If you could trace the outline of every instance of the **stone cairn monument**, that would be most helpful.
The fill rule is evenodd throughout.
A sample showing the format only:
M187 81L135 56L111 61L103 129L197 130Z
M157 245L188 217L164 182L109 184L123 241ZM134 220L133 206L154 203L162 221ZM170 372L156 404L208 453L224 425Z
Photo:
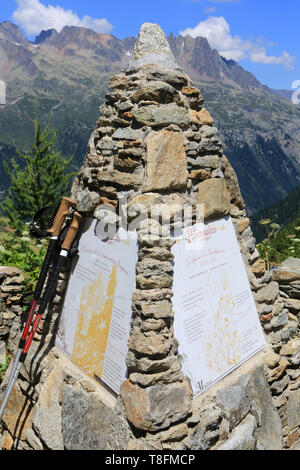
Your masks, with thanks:
M3 449L87 449L142 450L162 449L181 450L235 449L248 450L298 448L300 433L300 375L298 371L300 360L299 319L299 301L300 266L282 267L275 281L257 252L236 176L222 149L212 117L205 108L199 91L175 61L165 37L159 26L147 23L142 26L134 51L124 71L110 79L110 91L100 109L101 115L88 143L88 150L72 188L71 195L77 202L77 211L110 224L119 223L121 201L126 201L126 211L129 222L135 215L138 204L146 208L147 216L137 228L138 246L138 260L136 266L136 286L132 298L132 315L126 362L128 377L121 385L119 395L116 399L71 362L53 343L68 277L67 268L60 278L50 317L45 318L46 333L40 335L33 344L3 417L1 443ZM194 400L189 379L183 372L178 351L179 344L174 334L174 315L172 303L174 270L172 248L174 240L165 234L163 222L151 219L151 208L161 204L182 209L186 203L193 208L204 203L204 221L231 217L266 340L266 347ZM154 223L155 236L151 238L145 228ZM172 229L176 225L177 215L175 209L171 215ZM16 313L14 332L20 319ZM15 348L14 335L10 340L11 347ZM289 289L291 278L294 285Z

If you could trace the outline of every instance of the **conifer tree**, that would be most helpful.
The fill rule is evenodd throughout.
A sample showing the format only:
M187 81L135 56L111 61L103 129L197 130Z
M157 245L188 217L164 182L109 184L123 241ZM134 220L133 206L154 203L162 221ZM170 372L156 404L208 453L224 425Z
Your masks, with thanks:
M66 169L73 159L74 155L69 159L64 159L61 154L53 149L57 136L57 131L51 131L49 124L42 131L39 119L35 117L34 121L34 142L30 153L17 152L19 159L24 161L24 166L17 163L13 157L11 160L11 168L6 161L3 165L11 181L11 185L8 191L8 194L0 206L2 214L9 218L12 226L20 232L24 222L29 221L38 210L43 207L59 203L59 201L69 188L70 181L75 173L67 173Z

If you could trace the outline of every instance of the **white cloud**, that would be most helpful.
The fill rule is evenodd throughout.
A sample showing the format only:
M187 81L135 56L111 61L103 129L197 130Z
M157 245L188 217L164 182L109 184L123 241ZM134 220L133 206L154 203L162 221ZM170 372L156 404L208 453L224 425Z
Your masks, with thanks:
M199 36L206 37L211 47L217 50L221 55L227 59L231 59L238 61L242 59L248 58L253 62L257 62L267 64L282 64L286 68L292 70L294 67L295 58L285 51L278 57L267 55L266 47L259 41L255 42L249 40L245 40L239 36L232 36L230 32L230 26L223 17L210 17L201 22L195 28L187 28L183 31L179 31L182 36L189 35L193 37L197 37Z
M18 5L17 9L13 13L12 17L15 22L24 29L27 34L31 36L39 34L41 30L55 28L59 33L65 25L72 26L81 26L90 28L99 33L108 33L114 28L105 18L101 19L96 19L86 15L81 18L76 13L71 10L65 10L59 6L44 5L38 0L16 0Z

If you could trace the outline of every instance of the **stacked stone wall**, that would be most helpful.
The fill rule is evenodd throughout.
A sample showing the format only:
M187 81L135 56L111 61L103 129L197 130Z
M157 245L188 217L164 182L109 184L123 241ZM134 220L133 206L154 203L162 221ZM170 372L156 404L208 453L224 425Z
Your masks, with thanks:
M22 296L24 288L24 278L20 270L16 268L0 266L0 292L1 296L0 301L0 342L2 346L5 345L14 350L14 341L19 331L19 325L22 312Z
M279 268L266 274L273 280L256 294L260 316L270 348L264 359L266 376L273 396L273 401L281 420L284 448L298 449L300 444L300 374L299 370L300 358L300 335L299 324L300 302L300 260L291 258L282 263Z

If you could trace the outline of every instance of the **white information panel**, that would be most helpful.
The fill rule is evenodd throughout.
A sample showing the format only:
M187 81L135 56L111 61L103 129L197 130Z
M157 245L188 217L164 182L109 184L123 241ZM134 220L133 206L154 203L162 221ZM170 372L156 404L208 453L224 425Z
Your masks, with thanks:
M245 269L231 218L227 217L210 223L196 225L185 230L178 236L172 250L174 255L174 269L173 300L175 337L179 340L179 353L181 357L183 371L191 380L194 396L200 394L264 347L266 343Z
M128 349L127 343L130 331L132 294L135 287L135 273L137 258L137 242L136 233L117 233L113 240L103 241L97 236L97 219L89 219L83 230L79 243L79 253L73 263L55 344L60 348L79 366L89 375L100 379L105 386L115 393L119 394L119 387L126 377L126 365L125 361Z

